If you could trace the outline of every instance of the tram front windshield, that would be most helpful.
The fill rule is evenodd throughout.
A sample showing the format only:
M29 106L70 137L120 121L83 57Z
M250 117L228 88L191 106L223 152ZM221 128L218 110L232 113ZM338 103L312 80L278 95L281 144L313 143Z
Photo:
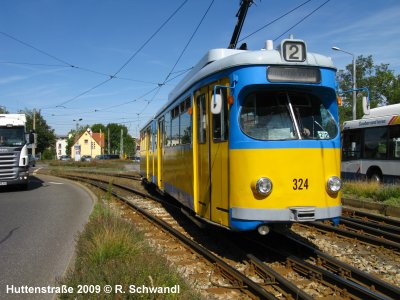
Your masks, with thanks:
M252 138L260 140L288 140L303 139L326 140L335 138L338 133L338 128L336 123L330 112L326 109L321 100L315 95L303 92L258 91L249 94L245 99L241 109L240 118L240 126L242 131L247 135Z

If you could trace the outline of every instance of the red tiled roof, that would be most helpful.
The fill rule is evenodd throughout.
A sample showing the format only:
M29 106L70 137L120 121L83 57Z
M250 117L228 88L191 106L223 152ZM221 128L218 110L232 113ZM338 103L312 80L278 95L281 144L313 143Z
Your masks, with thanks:
M105 134L103 133L94 133L93 131L92 136L92 138L96 141L98 145L102 148L104 147L104 143L105 139L104 140Z

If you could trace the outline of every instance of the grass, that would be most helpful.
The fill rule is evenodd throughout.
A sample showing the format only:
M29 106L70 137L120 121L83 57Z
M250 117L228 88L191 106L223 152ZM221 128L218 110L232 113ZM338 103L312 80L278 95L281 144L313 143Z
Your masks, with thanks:
M387 205L400 206L400 185L385 185L374 182L360 181L349 181L344 183L343 190L343 197L353 197L370 199L370 200L382 203Z
M189 286L185 282L160 255L154 252L146 242L143 233L136 229L133 224L123 219L111 210L107 204L100 203L96 205L89 221L77 242L77 255L74 269L68 272L66 276L60 280L59 285L63 284L74 288L75 294L60 294L60 299L186 299L200 299L199 295L191 291ZM130 285L152 287L170 287L179 286L180 294L145 293L141 294L129 292ZM113 293L107 294L103 292L82 294L76 293L79 285L91 285L98 286L102 289L105 285L121 286L125 293Z

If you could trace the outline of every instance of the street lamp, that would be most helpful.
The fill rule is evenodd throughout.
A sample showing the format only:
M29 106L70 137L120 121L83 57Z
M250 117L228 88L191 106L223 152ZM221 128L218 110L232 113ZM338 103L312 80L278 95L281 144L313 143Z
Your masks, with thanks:
M352 56L353 72L353 98L352 115L354 121L356 118L356 63L355 56L354 54L341 49L337 47L332 47L332 49L336 51L340 51L348 54Z
M83 120L82 118L78 118L80 119L75 119L72 121L76 122L76 133L78 133L78 130L79 122Z

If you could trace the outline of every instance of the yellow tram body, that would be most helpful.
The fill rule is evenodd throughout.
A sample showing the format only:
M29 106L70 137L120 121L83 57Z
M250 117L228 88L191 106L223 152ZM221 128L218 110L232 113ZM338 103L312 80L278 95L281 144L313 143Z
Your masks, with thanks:
M214 224L235 230L254 230L265 224L277 224L328 219L337 221L341 213L340 172L340 141L335 90L335 69L328 58L314 58L301 63L289 63L280 58L280 50L262 51L253 54L246 51L221 49L206 56L170 95L171 100L141 131L141 174L145 180L181 202L192 215ZM280 127L274 134L290 134L289 138L266 138L256 135L246 128L260 122L265 116L256 110L256 118L248 105L255 101L288 101L287 106L279 104L275 108L286 109L294 124L291 130ZM296 119L305 107L314 114L312 124L313 138L306 137ZM221 94L222 107L218 112L213 111L217 103L216 91ZM291 75L286 66L282 67L278 64L290 65L295 75ZM275 68L270 70L268 65L271 60ZM261 193L267 186L270 191ZM295 85L291 80L300 80ZM314 115L320 119L314 121ZM303 43L297 40L293 43Z

